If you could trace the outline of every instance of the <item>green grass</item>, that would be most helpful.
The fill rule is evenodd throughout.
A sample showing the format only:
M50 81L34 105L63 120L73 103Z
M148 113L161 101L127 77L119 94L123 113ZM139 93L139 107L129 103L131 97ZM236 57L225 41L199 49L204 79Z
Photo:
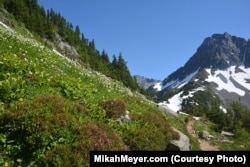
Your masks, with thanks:
M122 83L112 79L98 72L86 68L77 62L72 60L57 53L50 48L44 45L41 39L32 35L21 26L16 26L17 30L7 29L0 24L0 166L6 164L10 166L89 166L89 158L88 151L93 150L165 150L167 144L172 138L172 134L170 129L170 125L180 130L189 136L192 150L199 150L199 145L198 140L187 133L186 124L190 117L181 114L177 117L161 113L154 103L144 98L136 92L131 93ZM115 100L122 104L124 113L125 107L130 113L131 123L123 124L118 124L112 116L117 114L110 111L107 109L117 110L122 106L109 104L108 109L100 105L104 102L111 102ZM232 139L234 144L223 143L214 141L223 150L240 150L249 148L249 143L242 145L243 136L241 139ZM199 131L206 129L212 134L219 138L219 134L213 131L213 124L209 122L196 121L195 128ZM111 116L106 115L107 112L111 113Z
M27 166L31 165L44 166L60 166L60 164L65 164L62 166L88 166L88 151L93 150L124 150L128 149L155 150L164 150L167 144L171 139L171 130L169 129L172 118L166 115L160 114L156 114L152 120L148 119L146 115L150 112L155 113L160 113L155 104L142 97L136 92L130 93L128 89L123 86L123 84L104 75L86 68L78 63L58 54L46 46L25 30L19 27L17 31L5 28L0 24L0 139L0 166L6 163L10 166ZM129 110L132 122L128 124L119 124L112 119L106 116L106 110L99 104L112 99L119 100L121 104L125 104L127 110ZM158 125L159 120L164 122L164 128ZM158 137L152 134L153 132L157 133ZM132 139L136 137L136 141ZM154 143L148 144L144 142Z
M250 150L250 138L249 133L244 130L241 134L243 135L236 135L233 137L225 137L221 136L220 132L216 132L214 129L216 125L212 122L208 120L204 119L200 119L199 121L195 121L194 127L199 134L199 132L202 133L205 129L210 135L214 136L214 139L211 139L210 141L212 145L214 145L218 146L220 150Z

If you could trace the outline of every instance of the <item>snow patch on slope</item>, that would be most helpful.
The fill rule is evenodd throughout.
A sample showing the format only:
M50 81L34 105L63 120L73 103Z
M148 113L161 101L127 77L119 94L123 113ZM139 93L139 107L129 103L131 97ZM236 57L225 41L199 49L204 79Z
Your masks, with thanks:
M206 89L203 87L198 87L198 88L191 91L190 91L188 95L181 97L184 99L186 99L190 97L193 97L193 94L198 91L203 91Z
M196 89L195 89L191 91L190 91L188 95L184 96L181 97L181 96L183 93L183 91L182 91L177 94L176 94L169 99L168 98L168 102L166 101L159 103L157 104L160 106L167 106L165 107L175 112L180 111L182 108L181 104L182 104L183 99L186 99L190 97L193 97L193 94L198 91L204 91L205 89L204 87L200 87Z
M179 111L181 109L182 99L181 97L180 97L183 92L184 91L180 92L169 99L168 98L168 102L165 101L157 104L160 106L167 106L165 107L175 112Z
M180 88L187 84L188 82L189 84L189 80L190 82L192 78L198 73L199 69L199 68L194 72L192 73L187 76L186 77L186 78L182 80L182 81L177 84L178 86L176 87Z
M241 70L236 72L236 66L232 66L225 70L216 70L213 75L210 69L206 69L206 71L209 75L206 81L211 82L213 82L217 84L217 90L226 90L226 91L235 93L241 96L243 96L245 95L245 91L236 86L234 83L235 82L243 87L248 90L250 90L250 83L246 81L250 79L250 68L246 68L242 66L238 67ZM232 80L233 78L233 82Z
M196 71L186 76L183 80L179 81L179 79L171 81L164 85L163 86L162 82L156 83L153 88L157 90L158 91L160 91L164 89L169 87L176 88L180 88L187 84L198 72L199 71L199 67Z
M157 90L157 91L161 91L162 89L162 82L159 82L155 84L153 88Z

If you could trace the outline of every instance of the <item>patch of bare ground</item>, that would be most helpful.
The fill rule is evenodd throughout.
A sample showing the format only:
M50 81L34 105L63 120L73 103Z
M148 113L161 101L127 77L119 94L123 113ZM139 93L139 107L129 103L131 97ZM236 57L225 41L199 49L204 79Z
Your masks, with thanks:
M200 144L200 149L203 151L219 151L219 148L216 146L212 145L207 141L203 139L198 139L198 140ZM194 122L196 121L192 120L190 121L189 121L187 125L187 129L188 133L195 137L199 138L196 132L195 131L193 125L194 127Z

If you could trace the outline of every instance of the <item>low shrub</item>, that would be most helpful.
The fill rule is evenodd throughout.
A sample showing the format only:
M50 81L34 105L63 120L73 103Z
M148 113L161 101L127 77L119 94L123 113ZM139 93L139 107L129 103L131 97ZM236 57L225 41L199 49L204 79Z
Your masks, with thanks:
M63 158L63 154L67 153L67 157L71 157L73 152L66 151L51 158L53 152L60 152L57 150L73 150L69 145L75 142L75 134L76 128L79 123L75 114L79 114L84 113L85 109L82 105L67 101L67 100L59 96L51 95L46 95L35 98L34 100L25 102L17 102L0 115L0 128L1 126L0 136L4 136L4 139L0 141L1 146L5 153L5 157L10 157L16 162L21 162L14 165L28 166L35 162L43 163L48 162L41 157L50 157L50 159L54 159L53 164L59 156L64 161L72 162Z
M146 112L141 115L134 115L134 119L140 124L140 127L130 130L127 131L124 137L124 142L129 146L131 150L165 150L168 144L172 138L172 131L169 125L166 121L163 116L160 112L152 111L154 112Z
M90 122L82 125L78 127L76 132L77 134L77 140L76 138L77 143L73 149L73 152L77 154L79 156L83 158L83 162L84 162L83 166L87 166L89 163L89 151L92 150L96 151L100 151L109 150L107 151L129 150L128 146L124 144L124 143L120 135L113 130L110 126L104 123L100 122Z
M100 104L100 105L106 112L106 114L107 118L111 118L116 119L120 117L121 116L126 114L126 110L127 106L125 102L122 100L115 99L111 99L111 100L102 101Z

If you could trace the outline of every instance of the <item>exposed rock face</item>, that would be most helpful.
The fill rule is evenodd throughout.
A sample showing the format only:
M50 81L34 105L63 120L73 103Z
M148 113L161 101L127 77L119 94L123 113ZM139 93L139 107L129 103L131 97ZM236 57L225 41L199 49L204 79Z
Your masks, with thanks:
M195 53L188 61L184 66L178 69L170 75L163 81L163 85L164 85L173 80L177 79L181 80L198 69L201 70L205 68L221 69L222 70L227 68L233 65L244 65L246 68L250 67L250 40L247 41L246 39L234 36L227 33L222 34L215 34L210 37L207 37L200 46Z
M246 58L249 58L250 54L249 49L249 43L250 41L246 41L245 39L239 37L233 36L227 33L223 33L225 34L215 34L210 37L206 38L202 44L197 50L196 54L195 54L193 59L197 59L199 56L199 60L196 64L202 68L211 67L218 69L222 69L222 70L234 65L241 65L241 64L249 67L249 65L247 61L246 62Z
M142 76L136 75L135 74L134 78L138 84L141 88L146 89L158 82L161 82L159 80L153 79L149 79Z
M207 94L207 92L217 96L222 102L222 104L230 103L233 101L237 101L250 108L249 99L250 101L250 40L230 35L228 32L223 34L214 34L210 37L205 38L201 45L198 48L196 52L186 63L183 67L181 67L171 74L160 83L151 86L147 90L154 99L158 102L167 101L179 92L181 96L176 97L174 101L179 100L178 105L182 107L183 99L185 99L185 104L190 102L194 103L194 101L188 101L187 99L194 95L194 92L199 92L201 96L201 90ZM196 101L196 105L202 104ZM205 105L204 101L201 102ZM198 99L194 97L193 99ZM223 87L219 86L223 85ZM174 105L172 104L168 106Z
M190 145L189 138L184 134L178 130L174 128L172 129L177 132L178 132L180 136L179 140L172 140L168 146L167 145L167 150L172 151L189 151L190 149Z
M75 48L72 46L67 42L58 34L56 34L57 44L60 49L68 54L72 56L78 56L78 54Z

